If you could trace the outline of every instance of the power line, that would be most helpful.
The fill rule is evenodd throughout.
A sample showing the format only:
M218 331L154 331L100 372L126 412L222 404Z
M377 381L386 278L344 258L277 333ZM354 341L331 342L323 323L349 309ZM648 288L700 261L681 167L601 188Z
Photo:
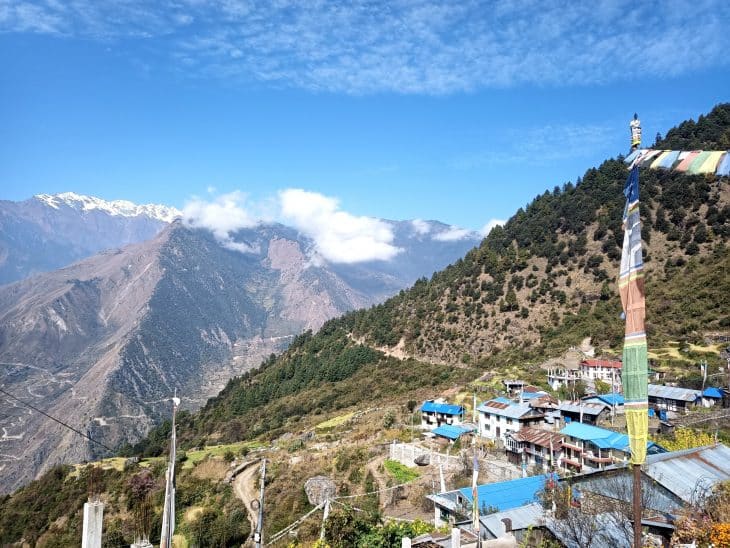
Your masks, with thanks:
M33 410L40 413L45 416L58 423L79 435L96 444L101 446L110 452L114 453L113 449L83 433L75 428L45 412L29 403L24 401L3 389L4 388L0 388L0 392L1 392L12 399Z

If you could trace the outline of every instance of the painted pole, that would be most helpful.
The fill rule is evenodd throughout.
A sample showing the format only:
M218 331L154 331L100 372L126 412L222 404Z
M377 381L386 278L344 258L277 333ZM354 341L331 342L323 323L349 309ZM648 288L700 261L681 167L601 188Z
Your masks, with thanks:
M256 548L262 548L263 544L263 533L264 511L264 491L266 467L266 459L262 459L262 463L260 485L259 512L258 520L254 537L255 545Z

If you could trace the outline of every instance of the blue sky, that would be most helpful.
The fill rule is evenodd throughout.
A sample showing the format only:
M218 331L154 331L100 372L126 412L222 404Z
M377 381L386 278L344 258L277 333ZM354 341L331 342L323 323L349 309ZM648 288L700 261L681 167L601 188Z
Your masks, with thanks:
M262 209L286 189L299 188L337 200L336 207L353 214L396 219L434 219L477 230L493 219L505 219L543 190L576 178L604 159L627 151L629 117L638 111L649 143L655 134L730 99L730 43L727 38L730 4L724 1L600 2L545 3L537 2L267 2L176 0L154 2L69 0L0 1L0 199L20 200L37 193L73 191L105 198L164 203L182 208L196 196L198 204L237 191L241 208Z

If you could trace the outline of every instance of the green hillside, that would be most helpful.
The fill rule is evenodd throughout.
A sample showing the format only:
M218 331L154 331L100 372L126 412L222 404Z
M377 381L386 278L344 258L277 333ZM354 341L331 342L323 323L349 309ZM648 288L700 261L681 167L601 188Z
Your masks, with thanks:
M403 408L406 402L451 388L457 391L484 374L517 371L535 382L543 380L536 364L589 337L598 349L619 352L623 331L615 283L622 239L623 184L628 173L620 157L588 170L578 181L545 192L488 235L481 244L452 266L378 306L328 321L317 334L304 333L280 356L272 356L256 370L229 382L225 389L196 414L180 414L178 436L182 451L209 445L258 439L264 442L313 429L333 416L387 407ZM642 213L647 271L649 351L679 342L690 347L710 334L730 332L730 288L728 240L730 233L730 181L709 177L645 170L641 172ZM726 147L730 126L730 104L721 105L695 123L686 122L667 133L666 143ZM17 525L31 489L56 490L58 498L79 496L69 475L61 484L54 474L0 501L0 515L16 516L15 520L0 521L0 543L10 543L30 534ZM271 532L304 512L301 487L288 490L272 479ZM216 487L190 475L194 502L180 508L209 508L230 503L230 514L238 511L230 501L230 487ZM126 454L153 458L166 450L169 423L156 428L138 446L125 448ZM362 484L363 468L341 468L337 459L332 470L343 475L343 485ZM55 512L46 518L35 516L34 526L48 532L61 515ZM658 355L654 367L672 370L676 357ZM137 467L116 480L120 494ZM132 517L116 516L120 532ZM188 527L199 527L200 519L191 516ZM301 465L309 473L319 472L319 467ZM69 511L78 519L78 507L71 505ZM289 471L281 469L278 477L286 477Z
M628 170L619 158L588 170L578 182L544 192L502 226L496 228L462 260L381 304L328 322L317 335L302 334L282 356L269 359L259 369L232 381L195 416L186 416L179 437L193 444L212 436L226 441L263 435L273 436L293 426L300 417L363 403L430 383L439 384L512 363L528 364L556 354L590 336L597 347L618 350L623 330L615 282L622 239L623 186ZM730 330L727 311L730 300L727 241L730 236L730 186L727 179L645 169L641 175L642 213L647 271L649 349L679 339L698 342L708 333ZM702 119L703 124L730 128L730 105L720 105ZM398 346L411 361L401 361L373 349L394 350ZM137 448L152 455L161 445L145 441Z

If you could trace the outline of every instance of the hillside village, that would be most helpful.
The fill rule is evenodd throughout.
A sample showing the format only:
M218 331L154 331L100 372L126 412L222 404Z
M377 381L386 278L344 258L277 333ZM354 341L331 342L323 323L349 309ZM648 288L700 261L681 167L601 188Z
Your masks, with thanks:
M0 499L0 542L10 545L64 546L77 544L82 535L85 503L100 508L98 536L106 547L130 544L142 548L159 542L170 468L175 470L174 546L249 546L260 533L266 546L371 547L550 547L631 546L633 529L630 511L629 451L619 355L623 327L617 293L609 281L616 269L620 186L626 174L622 158L590 171L580 184L546 193L454 265L380 305L347 314L295 338L287 350L234 379L197 413L177 412L175 430L169 421L151 430L145 438L95 462L57 466L17 492ZM653 281L649 302L650 362L647 459L642 468L642 529L644 546L721 545L730 535L730 355L727 311L729 212L727 178L648 171L647 211L652 219L649 271ZM730 105L722 105L712 115L730 128ZM667 136L667 147L684 132L703 133L685 124ZM685 205L698 222L684 223ZM677 229L692 235L674 238Z

